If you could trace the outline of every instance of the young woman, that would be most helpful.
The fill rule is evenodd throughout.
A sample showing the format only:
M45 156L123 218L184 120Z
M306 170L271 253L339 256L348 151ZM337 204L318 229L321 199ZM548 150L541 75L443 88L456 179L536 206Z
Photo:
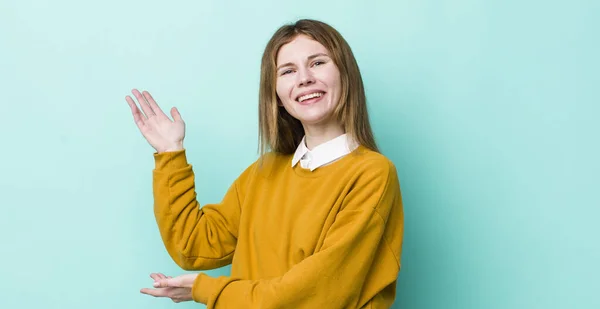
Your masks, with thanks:
M141 111L131 97L126 97L138 128L154 149L155 168L153 172L154 211L162 239L170 256L183 270L208 270L232 264L231 275L214 278L203 273L169 277L162 274L151 274L155 289L145 288L140 292L157 297L168 297L176 302L193 300L213 308L389 308L395 299L396 280L399 272L403 233L403 209L400 187L394 164L378 151L370 128L362 79L352 51L341 35L329 25L315 20L301 20L277 30L267 45L262 60L259 96L260 158L241 173L231 186L220 203L201 205L196 198L194 175L183 145L185 124L176 108L171 109L172 120L162 111L149 93L133 90Z

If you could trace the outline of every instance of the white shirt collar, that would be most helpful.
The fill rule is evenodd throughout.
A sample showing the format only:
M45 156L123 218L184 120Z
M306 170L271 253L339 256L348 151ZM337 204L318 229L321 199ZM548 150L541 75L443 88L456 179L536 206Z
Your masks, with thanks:
M358 147L358 144L346 134L343 134L335 138L317 146L313 150L309 150L306 146L305 137L300 142L292 159L292 167L293 167L300 162L302 167L309 169L312 171L319 167L334 161L348 154Z

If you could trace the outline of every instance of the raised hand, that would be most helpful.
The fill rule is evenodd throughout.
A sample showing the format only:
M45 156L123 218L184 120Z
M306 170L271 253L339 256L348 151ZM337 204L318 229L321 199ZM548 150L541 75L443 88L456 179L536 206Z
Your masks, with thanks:
M145 91L141 94L136 88L131 91L137 100L142 110L141 112L131 96L126 96L126 100L131 109L135 123L144 137L149 143L158 153L172 151L183 150L183 142L185 135L185 124L181 116L175 107L171 108L170 113L173 119L172 120L162 111L149 92Z

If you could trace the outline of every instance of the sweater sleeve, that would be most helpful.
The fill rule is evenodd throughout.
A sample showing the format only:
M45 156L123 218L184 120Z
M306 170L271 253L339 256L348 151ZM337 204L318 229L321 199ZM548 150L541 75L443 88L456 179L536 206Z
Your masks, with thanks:
M162 239L167 251L173 260L184 270L204 270L217 268L231 263L237 240L240 215L240 198L238 188L239 177L230 187L221 202L216 204L207 204L200 207L195 189L195 176L191 166L187 160L185 150L173 152L154 153L155 167L153 174L154 214Z
M389 246L384 236L389 213L399 213L390 209L400 207L399 187L396 176L388 167L382 168L380 163L377 169L367 169L364 176L354 184L353 188L345 198L341 209L338 213L335 221L328 231L322 247L315 253L293 267L280 277L257 280L246 280L224 276L216 278L200 273L194 282L192 293L194 301L206 304L208 309L238 308L262 309L291 308L301 309L306 308L361 308L367 300L362 293L367 280L380 282L368 282L371 287L376 286L380 290L396 280L400 265L394 253L399 251ZM385 276L374 277L368 275L372 268L384 269ZM384 254L376 259L376 253ZM381 263L376 267L371 267L375 263Z

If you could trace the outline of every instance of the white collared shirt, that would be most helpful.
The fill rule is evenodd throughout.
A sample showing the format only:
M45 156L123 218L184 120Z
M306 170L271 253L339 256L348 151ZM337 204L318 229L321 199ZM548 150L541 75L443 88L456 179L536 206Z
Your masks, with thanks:
M357 148L358 144L346 134L343 134L335 138L317 146L311 150L307 149L304 136L297 148L292 160L292 168L299 162L303 168L308 169L312 171L319 167L330 163L348 154Z

